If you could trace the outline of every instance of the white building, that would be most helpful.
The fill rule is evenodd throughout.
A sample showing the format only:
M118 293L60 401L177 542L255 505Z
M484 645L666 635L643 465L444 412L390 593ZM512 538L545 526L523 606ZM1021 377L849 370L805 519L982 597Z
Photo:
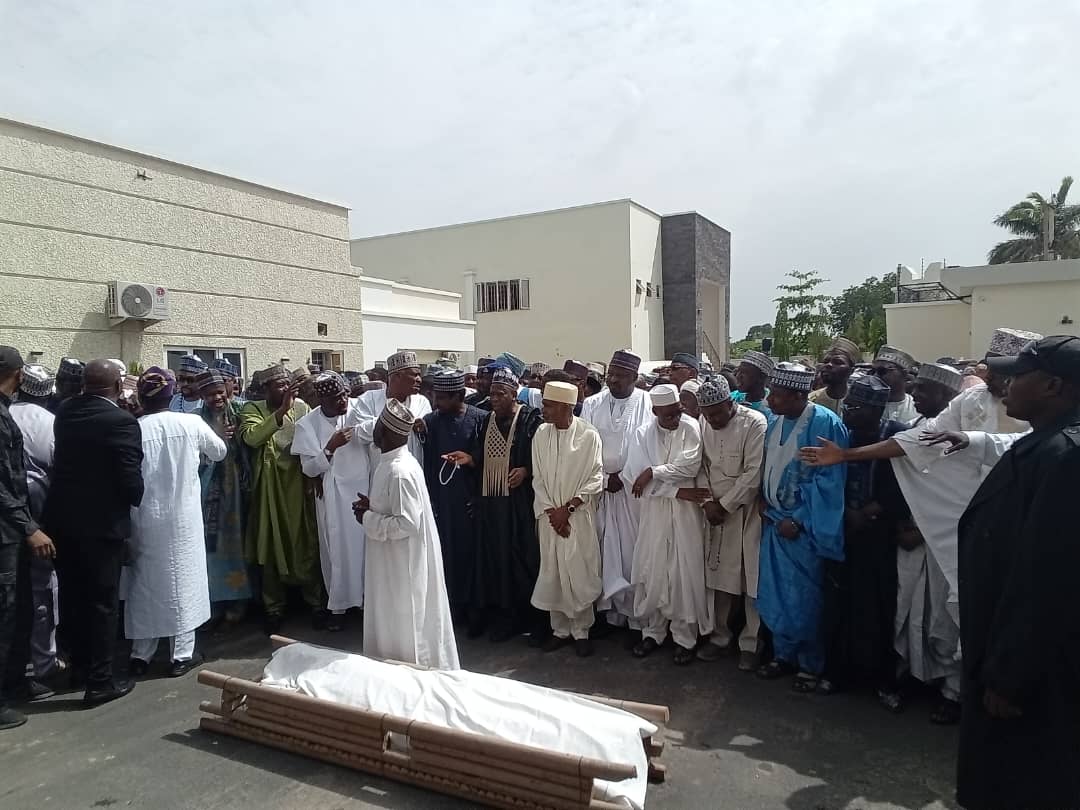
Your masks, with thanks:
M931 265L919 279L901 273L900 303L885 306L889 344L902 348L921 360L934 360L940 357L974 359L983 358L994 330L1002 326L1045 334L1080 334L1080 259L964 267L943 267Z
M144 365L175 365L182 354L194 351L204 358L226 357L249 372L288 357L294 366L312 359L330 368L361 368L363 361L359 271L350 264L347 208L147 155L0 118L0 343L12 345L54 368L64 355L83 359L113 357ZM159 306L151 319L112 319L109 305L115 282L136 282L126 301L138 312L147 294L167 301L167 317Z
M366 272L401 284L461 291L459 318L476 323L476 353L490 355L507 350L527 360L560 364L569 358L607 361L613 349L629 347L644 358L660 359L682 350L707 355L715 362L726 358L728 341L730 238L728 232L696 213L661 216L628 199L611 202L352 240L352 262Z

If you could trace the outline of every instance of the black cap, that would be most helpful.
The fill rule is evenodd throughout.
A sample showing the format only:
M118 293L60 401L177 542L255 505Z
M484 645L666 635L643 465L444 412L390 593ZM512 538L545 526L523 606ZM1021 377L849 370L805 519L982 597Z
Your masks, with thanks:
M10 346L0 346L0 374L7 375L24 367L24 362L22 357L18 350Z
M988 357L985 361L990 371L1003 376L1015 376L1038 370L1074 383L1080 383L1080 337L1068 335L1059 335L1046 337L1026 344L1017 356Z

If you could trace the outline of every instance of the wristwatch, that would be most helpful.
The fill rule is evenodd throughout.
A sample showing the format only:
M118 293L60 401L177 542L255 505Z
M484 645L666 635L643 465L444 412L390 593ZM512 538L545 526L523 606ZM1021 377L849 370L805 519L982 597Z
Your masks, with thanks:
M569 514L572 514L576 512L577 507L576 507L571 503L567 505L567 509Z

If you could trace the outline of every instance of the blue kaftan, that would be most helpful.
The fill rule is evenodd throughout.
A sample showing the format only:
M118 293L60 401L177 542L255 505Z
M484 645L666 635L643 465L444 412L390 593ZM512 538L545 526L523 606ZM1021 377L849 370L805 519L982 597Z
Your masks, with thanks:
M791 436L798 420L784 417L771 422L767 431L763 491L767 506L761 545L758 596L758 609L762 619L773 633L775 657L812 674L820 674L824 669L824 643L821 620L824 597L825 560L842 560L844 556L843 523L844 518L846 465L813 468L799 461L797 448L820 445L819 436L848 448L848 433L839 417L827 408L808 403L813 410L799 435ZM793 541L780 536L778 526L785 517L792 519L804 528ZM774 466L786 460L786 466L780 471Z

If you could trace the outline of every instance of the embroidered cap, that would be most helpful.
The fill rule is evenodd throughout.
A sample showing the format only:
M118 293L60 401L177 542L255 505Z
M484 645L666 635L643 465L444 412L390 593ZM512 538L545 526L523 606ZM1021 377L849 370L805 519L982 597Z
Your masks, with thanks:
M435 374L432 381L432 387L435 392L452 393L464 391L465 387L465 372L447 369Z
M325 371L320 373L315 377L313 385L316 394L321 397L337 396L350 391L350 387L347 381L341 375L334 371Z
M207 369L207 365L201 358L193 354L183 355L179 362L179 371L184 373L197 374Z
M672 364L679 364L687 366L697 371L700 371L701 360L692 354L684 352L674 353L672 357Z
M475 375L478 373L479 367L478 365L466 365L464 369L464 373L468 375L469 374Z
M850 365L854 365L862 360L862 353L857 344L845 337L839 336L833 342L825 354L841 353L846 356L849 360Z
M642 361L641 357L628 350L618 350L613 353L609 366L622 368L635 373L639 371Z
M541 362L537 362L528 366L528 370L533 376L542 377L550 370L550 366L548 364Z
M939 383L955 393L959 392L962 388L963 382L963 375L956 369L949 365L940 363L922 363L919 368L917 379Z
M279 379L289 379L289 371L282 365L275 365L256 373L256 375L259 379L259 384L265 386Z
M810 393L816 372L798 363L782 362L776 365L769 378L770 386L785 389Z
M39 398L47 397L53 392L55 380L55 374L47 367L37 364L31 364L23 366L23 378L18 391L27 396Z
M225 376L234 379L240 377L240 368L226 360L222 359L216 359L211 363L211 368L219 372Z
M893 364L905 371L912 370L917 364L913 356L895 347L883 345L875 357L875 362L888 362Z
M698 402L702 408L723 403L731 399L730 387L728 382L723 376L717 376L701 384L697 394Z
M576 379L585 380L589 374L589 369L587 365L576 360L567 360L564 364L563 371Z
M397 400L388 399L385 407L380 416L380 421L386 429L397 435L408 437L412 431L415 418L406 406Z
M57 383L82 383L85 365L79 360L74 358L62 358L56 374L56 379Z
M678 404L679 400L679 389L675 386L671 384L663 384L653 387L649 393L653 407L663 407Z
M771 375L776 365L772 358L762 352L752 350L746 352L740 363L748 364L758 369L765 375Z
M850 383L847 395L844 400L844 405L861 405L871 407L885 407L892 388L875 375L862 375Z
M386 365L388 372L392 373L398 371L408 369L420 369L420 365L418 361L416 353L411 351L402 351L388 357Z
M509 369L501 367L496 367L491 374L491 385L501 385L511 389L516 393L520 385L518 377Z
M700 380L694 379L690 379L683 384L680 388L680 393L687 392L697 397L701 384Z
M195 385L198 391L201 392L207 389L217 386L225 386L226 382L225 376L221 371L214 369L209 369L196 376L195 381Z
M164 398L170 398L175 394L176 379L171 370L153 366L145 371L139 378L136 389L141 400Z
M991 356L1017 356L1029 342L1041 340L1043 335L1032 332L1007 328L997 328L993 334L987 354Z

